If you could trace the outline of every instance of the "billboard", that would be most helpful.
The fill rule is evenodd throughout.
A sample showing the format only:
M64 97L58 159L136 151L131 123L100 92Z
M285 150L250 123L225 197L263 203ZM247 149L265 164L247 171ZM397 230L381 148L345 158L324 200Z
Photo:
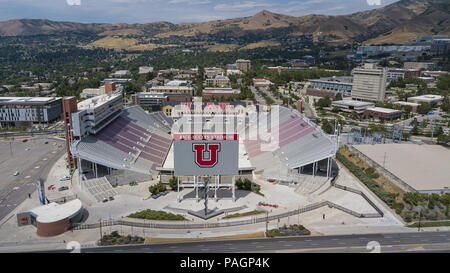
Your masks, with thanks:
M212 175L238 175L239 145L238 134L174 134L174 175L178 176L185 175L193 175L197 176Z

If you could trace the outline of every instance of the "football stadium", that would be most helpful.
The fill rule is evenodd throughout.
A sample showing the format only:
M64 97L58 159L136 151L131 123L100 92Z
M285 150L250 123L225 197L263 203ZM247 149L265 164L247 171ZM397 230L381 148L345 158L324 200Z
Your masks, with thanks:
M267 180L296 185L305 193L311 193L318 189L333 175L331 158L337 153L335 141L307 118L296 110L273 105L271 109L265 109L258 107L244 107L240 102L222 103L206 103L198 102L182 104L174 108L170 114L159 112L148 113L138 106L123 108L121 94L106 94L77 103L74 98L64 98L64 112L72 119L66 119L68 156L67 161L69 166L79 169L79 180L83 189L98 188L92 184L103 183L105 194L91 193L98 196L98 200L105 198L110 187L105 182L105 177L111 184L137 182L157 178L165 184L176 172L174 165L174 136L179 133L212 134L237 134L238 138L238 173L231 175L224 173L216 175L214 182L217 188L230 188L234 191L234 181L242 176L251 180L255 175ZM180 188L198 188L203 174L194 172L187 175L178 175ZM230 164L235 160L230 158L226 164ZM122 179L113 179L119 175Z

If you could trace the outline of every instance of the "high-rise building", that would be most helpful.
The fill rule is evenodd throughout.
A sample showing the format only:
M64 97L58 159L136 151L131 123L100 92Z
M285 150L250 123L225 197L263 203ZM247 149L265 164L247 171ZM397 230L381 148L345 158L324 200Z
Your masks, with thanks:
M362 100L383 101L385 97L386 84L387 76L387 68L379 68L374 64L370 63L366 63L363 67L355 68L353 71L353 84L352 88L351 95L353 99Z
M251 63L250 60L247 60L239 59L237 60L236 61L236 65L237 69L243 72L247 72L250 68L251 67Z

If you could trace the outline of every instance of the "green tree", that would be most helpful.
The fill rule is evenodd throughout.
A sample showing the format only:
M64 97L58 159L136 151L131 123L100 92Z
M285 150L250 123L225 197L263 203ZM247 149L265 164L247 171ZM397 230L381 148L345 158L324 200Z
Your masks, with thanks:
M431 109L431 108L430 104L426 103L422 103L424 102L420 103L420 104L417 109L418 113L423 114L424 114L428 113Z
M321 127L324 132L328 134L333 134L334 132L333 124L332 126L329 121L327 119L323 119L322 121L322 125Z
M337 93L333 100L335 101L339 101L343 99L342 96L342 94L341 93Z
M178 179L174 176L172 176L169 181L169 185L172 190L177 190L178 188Z

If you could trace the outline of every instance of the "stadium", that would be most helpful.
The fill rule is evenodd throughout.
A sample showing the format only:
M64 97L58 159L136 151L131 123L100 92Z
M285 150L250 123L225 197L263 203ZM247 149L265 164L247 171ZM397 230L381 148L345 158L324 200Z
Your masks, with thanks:
M231 133L239 135L238 175L222 175L214 178L215 188L231 188L234 196L234 181L239 178L247 178L251 180L256 176L268 181L297 186L302 193L312 193L323 185L333 175L331 158L336 154L336 142L307 118L296 110L278 106L267 109L258 106L244 107L241 102L221 103L186 103L175 108L168 117L164 112L148 113L138 106L123 108L120 94L108 94L80 102L75 107L73 98L64 98L64 111L71 119L66 119L67 127L68 164L79 169L79 180L82 188L89 192L89 188L101 188L92 184L103 184L103 194L92 192L98 201L108 197L108 192L115 192L105 182L121 184L143 181L156 178L166 184L174 174L174 135L186 131L206 134ZM190 176L178 176L180 188L193 188L197 190L201 187L199 181L206 178L194 174ZM67 105L68 100L73 106Z

